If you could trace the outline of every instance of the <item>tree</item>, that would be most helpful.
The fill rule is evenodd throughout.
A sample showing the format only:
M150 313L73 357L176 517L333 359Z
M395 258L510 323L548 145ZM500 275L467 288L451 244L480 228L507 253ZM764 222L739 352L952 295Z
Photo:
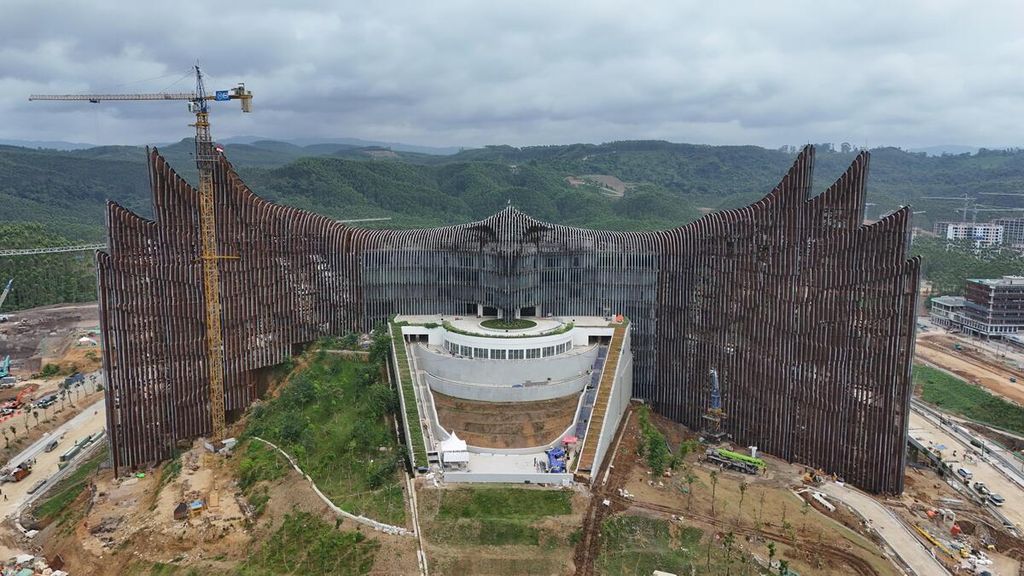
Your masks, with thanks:
M731 576L732 552L735 539L733 532L728 532L723 540L724 547L726 552L726 576Z
M737 525L741 525L741 517L743 510L743 503L748 486L748 484L746 481L742 481L739 486L741 497L739 502L736 520Z
M33 410L32 413L33 418L34 416L35 422L35 424L38 428L39 421L39 417L38 410Z
M693 474L688 472L685 477L685 481L687 485L688 489L688 493L687 510L690 510L692 507L693 488L692 487L697 478Z
M763 512L765 500L765 492L763 489L760 493L760 498L759 507L755 523L755 528L759 533L763 526L762 522Z
M767 545L769 556L769 571L770 571L774 562L774 558L776 554L776 544L774 541L770 541Z
M710 475L712 482L712 490L711 507L712 517L715 518L716 516L715 508L716 500L716 490L718 478L718 474L717 471L711 471Z
M16 426L12 424L10 427L10 429L13 437L14 436L16 439L17 435L17 431Z
M810 507L809 502L805 500L803 504L801 509L801 513L803 517L802 527L802 531L806 534L807 528L807 515L809 511Z
M788 568L789 564L787 560L780 559L778 573L783 576L786 576L790 573Z

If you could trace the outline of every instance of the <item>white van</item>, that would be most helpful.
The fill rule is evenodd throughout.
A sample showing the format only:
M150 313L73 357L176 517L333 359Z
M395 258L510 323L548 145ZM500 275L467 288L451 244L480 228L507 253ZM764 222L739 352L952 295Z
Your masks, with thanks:
M968 469L964 467L959 467L957 472L963 479L968 480L972 478L973 476L972 472Z

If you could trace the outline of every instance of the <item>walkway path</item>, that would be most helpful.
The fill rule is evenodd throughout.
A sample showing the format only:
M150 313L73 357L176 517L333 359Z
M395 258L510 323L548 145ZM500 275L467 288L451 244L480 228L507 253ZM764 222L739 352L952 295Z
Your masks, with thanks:
M891 511L872 497L853 488L832 483L827 483L820 487L821 491L853 508L858 514L869 522L871 526L904 563L910 567L917 576L945 576L949 573L931 554L908 527Z

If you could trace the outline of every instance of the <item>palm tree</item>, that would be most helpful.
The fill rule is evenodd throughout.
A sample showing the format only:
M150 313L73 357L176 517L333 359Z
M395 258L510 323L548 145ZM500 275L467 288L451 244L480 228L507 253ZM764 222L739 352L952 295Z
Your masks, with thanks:
M38 410L33 410L32 413L33 418L34 416L36 426L38 427L39 423L39 419Z
M715 510L716 490L718 478L718 475L716 471L711 471L710 475L712 482L712 491L711 510L713 518L715 518Z
M771 569L774 562L774 558L776 553L776 545L774 541L770 541L767 545L769 556L769 573Z
M803 516L802 528L802 532L806 533L807 529L807 515L809 511L810 507L809 502L805 500L802 507L801 512Z
M726 552L726 576L731 576L732 550L735 538L733 533L730 532L724 537L723 542Z
M688 512L692 507L693 490L692 486L696 480L696 478L693 474L688 472L685 477L685 481L688 487L688 497L687 508Z
M741 497L739 502L736 520L737 525L741 525L741 516L743 509L743 503L748 486L747 482L743 481L739 486Z
M16 439L17 436L17 431L16 426L12 424L10 427L12 434Z
M765 492L763 489L760 494L760 500L759 507L755 523L756 530L759 532L763 526L762 521L763 511L765 499Z

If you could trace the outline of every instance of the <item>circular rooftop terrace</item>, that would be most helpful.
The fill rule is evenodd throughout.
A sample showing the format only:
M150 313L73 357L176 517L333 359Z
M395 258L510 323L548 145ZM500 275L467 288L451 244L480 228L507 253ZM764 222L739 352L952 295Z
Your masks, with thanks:
M491 317L478 318L474 317L460 317L456 318L446 318L446 323L457 332L486 337L520 337L541 336L566 331L572 326L559 318L536 318L532 317L524 320L528 320L533 323L533 326L522 328L495 326L495 318Z

